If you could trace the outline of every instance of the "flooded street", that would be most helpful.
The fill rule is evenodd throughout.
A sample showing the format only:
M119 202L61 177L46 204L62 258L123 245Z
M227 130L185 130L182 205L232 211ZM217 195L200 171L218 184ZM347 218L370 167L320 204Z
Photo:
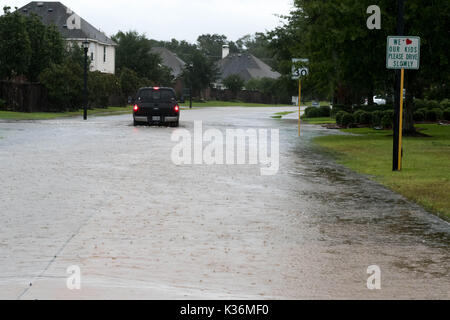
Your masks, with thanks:
M228 128L280 128L280 167L277 175L261 176L259 165L174 165L170 154L176 143L171 141L171 134L177 128L132 126L131 115L92 117L86 122L79 118L42 121L0 122L0 299L348 299L450 299L450 225L387 189L334 163L330 157L321 153L310 141L312 137L323 134L339 134L317 126L303 125L302 138L297 138L296 119L271 119L274 112L295 111L295 107L279 108L208 108L182 111L180 127L193 132L195 120L202 120L204 129L217 129L223 132ZM367 267L377 264L381 271L381 290L367 290ZM76 265L81 269L81 290L69 290L66 285L67 268Z

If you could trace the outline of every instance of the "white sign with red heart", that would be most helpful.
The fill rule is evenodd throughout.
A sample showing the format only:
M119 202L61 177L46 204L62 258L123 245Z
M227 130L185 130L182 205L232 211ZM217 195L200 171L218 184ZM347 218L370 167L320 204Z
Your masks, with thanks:
M387 39L387 44L386 65L388 69L419 69L420 63L420 37L410 36L389 36Z

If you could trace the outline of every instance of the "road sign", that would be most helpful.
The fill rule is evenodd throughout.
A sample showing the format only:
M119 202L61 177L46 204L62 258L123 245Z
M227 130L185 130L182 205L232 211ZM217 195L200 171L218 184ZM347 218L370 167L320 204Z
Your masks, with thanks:
M300 65L304 65L308 63L310 61L307 59L301 59L293 58L292 61L292 78L293 80L297 80L301 77L307 76L309 74L309 70L308 68L303 66L298 66Z
M420 63L420 37L410 36L388 36L387 41L386 66L389 69L419 69Z

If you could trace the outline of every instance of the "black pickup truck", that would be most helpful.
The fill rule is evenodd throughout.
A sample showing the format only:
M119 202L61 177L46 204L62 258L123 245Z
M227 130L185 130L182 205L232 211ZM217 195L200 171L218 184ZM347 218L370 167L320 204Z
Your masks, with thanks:
M162 124L177 127L179 124L180 108L176 100L175 89L163 87L147 87L139 89L139 90L134 101L135 103L133 109L133 123L135 126L142 123L149 124Z

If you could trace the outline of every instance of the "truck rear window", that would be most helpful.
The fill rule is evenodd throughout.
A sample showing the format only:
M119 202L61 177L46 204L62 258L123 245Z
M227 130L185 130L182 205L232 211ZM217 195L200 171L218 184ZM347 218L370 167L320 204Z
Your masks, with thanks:
M148 89L144 89L139 92L138 98L140 101L149 102L169 102L173 99L175 99L175 95L173 91L172 90L162 89L158 90Z

